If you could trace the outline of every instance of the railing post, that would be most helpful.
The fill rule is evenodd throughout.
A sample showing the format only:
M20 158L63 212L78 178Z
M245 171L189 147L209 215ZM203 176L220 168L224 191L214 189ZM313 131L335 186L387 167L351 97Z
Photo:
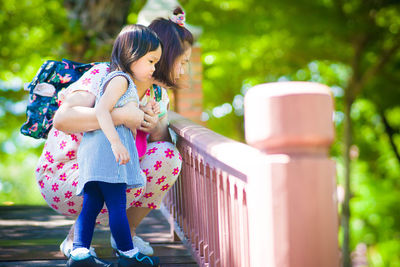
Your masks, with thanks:
M248 198L250 261L251 266L289 267L339 267L339 253L337 236L338 225L335 172L335 164L328 156L328 151L334 137L333 114L333 101L329 88L321 84L306 82L282 82L278 83L262 84L251 88L245 96L245 130L247 143L261 151L262 156L255 162L256 167L248 173Z

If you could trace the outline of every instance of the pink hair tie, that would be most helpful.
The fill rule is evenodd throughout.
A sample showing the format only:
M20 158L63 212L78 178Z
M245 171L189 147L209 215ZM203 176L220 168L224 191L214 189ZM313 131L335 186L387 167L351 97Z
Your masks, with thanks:
M172 21L182 27L186 26L185 25L185 15L183 12L182 14L174 15L171 17L171 21Z

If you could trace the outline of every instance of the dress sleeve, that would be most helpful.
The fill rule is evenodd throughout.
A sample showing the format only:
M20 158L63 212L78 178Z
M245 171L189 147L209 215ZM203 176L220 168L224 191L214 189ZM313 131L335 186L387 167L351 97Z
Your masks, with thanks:
M102 63L94 66L84 73L79 79L64 90L61 91L58 95L58 99L62 102L68 94L77 91L85 91L91 93L97 97L99 91L101 82L103 77L107 75L109 71L109 67L107 63Z

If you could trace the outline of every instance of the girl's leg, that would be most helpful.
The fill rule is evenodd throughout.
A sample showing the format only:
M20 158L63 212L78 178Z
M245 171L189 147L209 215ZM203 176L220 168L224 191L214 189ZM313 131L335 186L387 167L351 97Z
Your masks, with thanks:
M92 240L95 224L96 218L104 204L104 199L101 191L98 185L98 182L88 182L85 186L83 192L83 205L82 210L78 218L75 223L73 250L82 247L89 249Z
M103 194L105 202L109 212L109 223L111 232L117 244L117 248L121 251L128 251L133 249L132 238L130 232L129 225L126 213L126 184L122 183L111 183L99 182L99 186Z

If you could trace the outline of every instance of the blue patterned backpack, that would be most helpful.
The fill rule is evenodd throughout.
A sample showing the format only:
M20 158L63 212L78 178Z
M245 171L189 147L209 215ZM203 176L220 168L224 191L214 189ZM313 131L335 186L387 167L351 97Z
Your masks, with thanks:
M54 115L59 106L58 97L58 93L80 78L84 73L97 63L78 63L64 59L60 61L49 60L42 64L42 65L33 79L24 89L29 90L29 101L27 106L26 115L27 119L20 129L20 132L25 135L38 139L43 138L47 138L48 133L52 127Z
M84 63L79 63L64 59L60 61L49 60L42 64L34 78L25 88L25 89L29 91L29 100L26 112L26 121L20 129L20 132L25 135L38 139L42 138L46 139L53 123L53 117L60 104L58 100L58 93L76 81L88 70L95 65L104 62ZM160 86L154 86L154 90L156 101L160 101L162 93Z

